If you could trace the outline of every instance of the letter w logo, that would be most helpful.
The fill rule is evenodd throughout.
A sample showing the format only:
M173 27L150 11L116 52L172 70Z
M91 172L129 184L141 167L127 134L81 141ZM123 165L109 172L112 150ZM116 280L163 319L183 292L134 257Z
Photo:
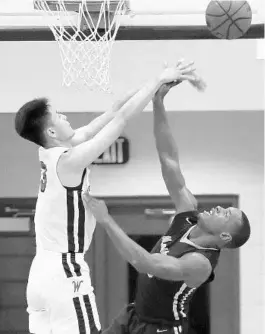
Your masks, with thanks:
M79 288L80 290L81 283L83 283L83 281L74 281L72 282L74 285L74 292L79 292Z

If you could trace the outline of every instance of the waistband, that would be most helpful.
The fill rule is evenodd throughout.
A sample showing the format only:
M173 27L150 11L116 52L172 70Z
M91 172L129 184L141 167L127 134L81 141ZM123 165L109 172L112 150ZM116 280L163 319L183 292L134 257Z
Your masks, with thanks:
M156 324L160 326L175 327L182 326L187 322L182 320L178 320L168 321L170 320L156 318L148 317L137 314L138 317L140 321L151 324Z
M35 260L36 264L50 265L53 269L61 267L64 271L64 275L68 278L72 277L76 277L82 276L85 272L89 275L89 269L87 264L84 258L85 253L61 253L42 249L38 248L36 253Z
M53 251L52 250L48 250L40 248L37 247L36 251L36 255L45 256L56 257L60 257L60 259L63 255L70 256L75 256L75 258L80 259L78 258L83 259L85 254L86 253L82 253L70 252L72 253L65 252L65 253Z
M137 312L133 304L132 305L132 306L136 315L141 322L150 323L148 324L153 324L161 326L172 327L184 326L188 324L188 320L187 319L171 320L163 319L155 317L146 316L141 314Z

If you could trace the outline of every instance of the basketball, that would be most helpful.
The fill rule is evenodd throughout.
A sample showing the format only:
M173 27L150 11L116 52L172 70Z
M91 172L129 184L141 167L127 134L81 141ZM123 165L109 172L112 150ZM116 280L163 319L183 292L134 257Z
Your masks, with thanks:
M208 28L215 37L222 39L236 39L242 37L248 30L251 25L252 17L252 13L250 5L247 1L211 1L207 7L205 17L206 15L206 23Z

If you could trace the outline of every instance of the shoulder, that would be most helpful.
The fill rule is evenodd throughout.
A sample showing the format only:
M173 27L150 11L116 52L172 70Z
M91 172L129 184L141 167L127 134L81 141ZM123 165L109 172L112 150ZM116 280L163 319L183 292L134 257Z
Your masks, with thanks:
M189 286L193 287L197 287L204 283L212 273L212 267L210 262L208 258L203 255L203 254L195 252L185 254L178 260L182 263L181 264L185 279L185 283Z
M85 173L87 169L82 168L78 168L72 163L71 156L71 152L72 148L65 148L65 150L61 151L61 153L58 158L57 163L56 169L58 176L59 179L62 185L66 187L76 187L80 185L80 182L83 182L83 180Z
M196 224L197 224L198 216L198 211L193 209L194 210L185 211L178 213L172 219L170 229L176 231L183 231L188 229L192 226Z
M57 164L58 160L60 159L64 152L67 152L69 148L59 146L61 147L44 148L43 147L39 148L39 160L45 162L47 162L53 164Z
M71 176L73 176L75 180L76 176L78 178L82 175L84 168L82 168L74 163L74 159L72 158L73 150L76 148L70 147L72 148L68 148L61 152L60 156L58 157L57 164L57 171L60 176L60 179L62 176L62 179L67 179Z

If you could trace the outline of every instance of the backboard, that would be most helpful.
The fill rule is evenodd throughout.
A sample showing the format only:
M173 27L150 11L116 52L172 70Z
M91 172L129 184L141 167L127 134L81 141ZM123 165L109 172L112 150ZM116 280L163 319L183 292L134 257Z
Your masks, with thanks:
M183 1L169 0L128 0L130 12L121 17L120 28L116 38L121 40L144 39L181 39L214 38L207 29L205 21L205 10L210 0L187 0ZM40 11L34 9L34 0L0 0L0 40L53 40L53 37ZM244 38L260 38L264 36L264 17L262 0L249 0L253 12L252 26ZM92 3L91 8L97 8L97 4L102 0L88 0ZM73 11L72 19L76 20L76 15ZM78 0L72 0L71 2L81 2Z

